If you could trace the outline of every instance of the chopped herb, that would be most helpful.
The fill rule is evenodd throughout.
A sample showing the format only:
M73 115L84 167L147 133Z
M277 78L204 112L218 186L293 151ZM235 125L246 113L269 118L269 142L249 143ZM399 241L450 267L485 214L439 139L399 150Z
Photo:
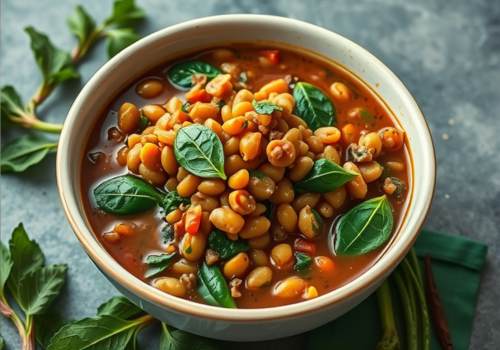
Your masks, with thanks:
M266 114L270 115L271 114L275 111L282 111L282 107L279 106L269 101L260 101L258 102L254 99L252 103L256 113L262 114Z

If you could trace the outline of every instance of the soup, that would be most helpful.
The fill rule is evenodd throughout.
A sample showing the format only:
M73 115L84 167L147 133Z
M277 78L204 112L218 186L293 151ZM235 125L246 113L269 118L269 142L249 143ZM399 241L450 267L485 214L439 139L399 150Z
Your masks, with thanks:
M278 306L311 299L341 287L368 269L383 252L404 213L411 170L403 132L397 127L389 109L365 84L341 67L301 51L246 45L232 45L227 48L213 48L179 58L147 73L115 99L91 133L82 163L82 189L87 217L97 237L109 253L128 271L148 284L177 297L223 307L255 308Z

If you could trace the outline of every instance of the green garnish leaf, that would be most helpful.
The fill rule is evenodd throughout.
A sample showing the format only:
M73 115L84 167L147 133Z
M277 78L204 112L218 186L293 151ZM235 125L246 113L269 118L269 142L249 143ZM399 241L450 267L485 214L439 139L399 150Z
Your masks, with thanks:
M295 188L301 191L308 192L323 193L332 191L339 188L356 177L358 174L345 170L344 168L329 160L322 158L323 159L316 160L313 167L304 179L295 184Z
M116 317L121 319L126 320L136 317L144 313L144 311L138 307L125 297L121 296L113 297L99 306L97 312L97 316L107 315Z
M138 320L125 320L109 315L95 316L97 317L87 318L66 324L53 336L46 350L88 349L101 349L128 350L135 340L135 334L137 330L141 325Z
M219 306L229 308L236 308L236 305L230 293L230 291L225 279L220 270L216 265L208 266L204 262L198 272L198 292L203 299L210 305Z
M154 207L163 200L164 194L160 192L153 186L140 178L130 175L122 175L106 180L97 186L93 192L95 202L98 207L108 213L119 215L123 215L134 214L146 211Z
M54 310L56 305L52 304L48 311L43 313L44 314L35 315L34 318L35 334L36 340L42 349L47 349L49 342L52 337L66 322L60 314Z
M298 272L303 272L309 268L312 262L312 258L308 255L304 253L300 252L297 252L293 255L295 255L295 259L294 270Z
M177 254L175 252L171 253L149 254L145 259L145 263L149 266L144 275L145 278L149 278L155 276L170 267L173 261Z
M229 239L226 235L218 230L213 230L208 237L208 244L210 248L217 252L221 259L228 259L232 257L241 252L245 252L250 248L247 242L243 240L239 239L234 241Z
M176 192L178 191L169 191L165 196L160 204L163 209L164 209L166 214L167 214L178 208L182 205L189 205L190 203L190 199L188 198L182 197Z
M20 306L27 315L36 315L44 313L55 298L58 296L65 281L67 266L63 264L59 265L52 265L28 272L24 276L21 280L18 287L18 301Z
M166 245L175 240L175 234L173 225L166 223L165 226L163 226L160 233L162 242L165 246Z
M328 126L336 125L336 114L335 107L327 96L319 89L311 84L303 82L299 82L294 86L293 95L296 101L295 110L295 114L304 120L313 131L321 127Z
M162 323L162 333L160 339L160 350L191 350L195 349L200 350L217 350L221 348L214 340L199 336L176 329L171 329L164 323Z
M254 99L252 103L256 113L261 114L265 114L269 115L271 114L275 111L282 111L282 107L279 106L269 101L259 101L259 102L255 100Z
M10 116L22 116L25 112L22 100L15 88L9 85L7 86L3 86L0 92L0 105L2 121Z
M137 6L136 5L134 0L115 0L113 4L113 8L112 15L105 20L104 24L107 26L115 26L116 28L120 28L129 27L135 24L144 18L146 15L143 9Z
M68 53L55 47L50 40L47 35L37 31L32 27L30 26L25 29L31 40L31 48L43 77L44 85L50 86L59 84L69 79L79 78L79 74L75 68Z
M17 301L19 300L21 282L26 275L31 274L42 268L45 261L44 255L36 241L30 240L26 232L22 223L13 230L11 238L9 242L10 254L13 263L7 283L9 290Z
M0 299L5 295L4 288L13 266L13 262L11 258L10 252L6 246L0 240Z
M386 196L385 195L364 201L350 210L340 218L334 227L335 231L335 252L339 255L358 255L365 254L378 248L387 241L391 234L393 226L393 216L391 206Z
M139 35L131 28L120 28L118 29L113 29L106 32L108 39L108 56L112 57L139 39Z
M192 76L196 74L202 74L207 76L208 80L212 79L222 72L219 69L207 63L200 61L185 61L174 65L167 71L166 76L170 83L179 89L186 90L193 86Z
M95 30L96 26L95 22L91 16L87 12L83 6L77 5L73 14L68 18L67 23L70 30L78 39L80 46L87 42Z
M3 146L1 151L0 168L1 172L22 172L34 165L42 161L48 154L56 151L57 147L57 143L38 136L25 135Z
M222 143L215 133L211 129L199 124L194 124L189 126L181 128L178 132L175 139L174 146L175 156L179 164L191 173L203 178L211 178L218 177L224 180L227 178L224 169L224 155Z

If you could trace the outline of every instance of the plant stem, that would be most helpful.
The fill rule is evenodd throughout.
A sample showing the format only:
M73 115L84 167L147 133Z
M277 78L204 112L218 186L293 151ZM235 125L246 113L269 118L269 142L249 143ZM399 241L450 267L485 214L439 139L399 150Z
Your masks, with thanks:
M419 301L419 309L421 316L421 330L422 348L425 350L430 350L430 323L428 310L425 296L422 283L419 280L417 276L420 272L413 271L412 266L409 261L409 259L405 258L402 263L403 272L409 276L415 289L417 297Z
M15 326L18 332L22 345L22 350L35 350L35 345L34 330L33 332L33 336L27 331L29 331L19 316L15 312L9 304L5 297L6 296L0 296L0 313L11 320L11 321Z
M43 121L41 120L33 114L28 115L18 116L9 116L9 118L12 122L20 125L24 127L24 128L33 129L46 132L51 133L59 134L63 128L63 124L52 123Z
M388 280L385 280L381 286L376 292L379 309L379 312L382 324L383 332L382 338L377 345L376 350L394 350L400 348L400 342L395 323L392 303L391 296L390 288Z
M404 280L402 273L398 267L393 275L394 280L396 284L403 309L404 317L405 316L407 349L410 350L418 350L418 325L416 321L416 315L412 307L415 302L411 300L412 296L408 292L407 286ZM410 284L408 287L412 287Z
M88 38L86 41L76 46L72 51L71 58L74 65L78 64L88 52L94 43L104 36L104 30L105 26L102 24L96 28Z

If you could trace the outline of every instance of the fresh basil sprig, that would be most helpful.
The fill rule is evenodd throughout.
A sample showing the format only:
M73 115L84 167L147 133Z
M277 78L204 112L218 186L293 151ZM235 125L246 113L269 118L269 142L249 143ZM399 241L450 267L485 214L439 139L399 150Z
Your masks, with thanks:
M191 173L200 177L207 178L211 178L218 177L224 180L227 178L224 169L224 155L222 143L216 134L209 128L199 124L194 124L179 129L174 142L174 150L176 159L181 166Z
M217 252L221 259L228 259L232 257L241 252L244 252L250 249L249 244L245 241L240 239L236 240L232 240L228 238L225 234L218 230L213 230L208 237L208 244L210 248Z
M316 160L310 172L302 180L295 184L295 188L300 191L322 193L329 192L339 188L356 177L357 174L346 170L342 167L327 159L323 158L322 159Z
M18 331L23 345L23 349L35 349L33 333L39 320L36 316L44 314L60 292L65 281L67 265L51 265L45 266L45 257L38 244L29 238L22 224L13 230L8 249L1 241L0 245L0 307L2 314L11 319ZM16 310L10 304L8 294L15 301L24 314L24 318L20 316Z
M214 265L210 266L204 263L200 268L198 272L198 292L203 299L210 305L219 306L229 308L236 308L236 305L231 295L226 281L218 267Z
M321 127L336 125L336 111L334 106L328 97L318 88L311 84L303 82L298 82L293 89L293 95L296 102L295 107L295 114L304 120L313 131Z
M193 86L193 75L197 74L204 75L210 80L222 72L219 69L205 62L196 60L194 61L187 61L178 63L174 65L166 72L166 76L170 83L179 89L183 90L187 90Z
M338 220L337 224L333 227L335 231L335 252L339 255L358 255L365 254L378 248L387 241L391 234L393 226L393 216L391 206L387 197L384 195L364 201L350 210Z

